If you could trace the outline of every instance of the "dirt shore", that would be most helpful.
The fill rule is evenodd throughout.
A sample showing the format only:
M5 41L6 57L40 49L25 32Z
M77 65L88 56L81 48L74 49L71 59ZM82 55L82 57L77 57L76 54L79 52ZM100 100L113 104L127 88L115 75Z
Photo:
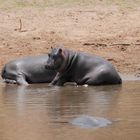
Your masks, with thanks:
M93 54L101 56L107 59L114 64L117 70L121 73L127 73L134 74L140 77L140 11L140 5L132 8L124 9L117 5L109 5L105 4L100 1L100 3L96 3L96 5L78 5L62 6L61 8L58 6L50 6L42 8L33 7L13 8L9 9L1 8L0 11L0 70L5 63L13 59L24 56L31 55L37 55L46 53L49 51L50 47L56 44L63 44L63 46L74 50L87 52Z

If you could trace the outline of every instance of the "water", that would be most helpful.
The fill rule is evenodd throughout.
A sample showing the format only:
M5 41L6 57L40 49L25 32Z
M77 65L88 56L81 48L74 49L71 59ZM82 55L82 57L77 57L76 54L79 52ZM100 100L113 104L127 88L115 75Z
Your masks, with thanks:
M91 86L85 87L81 86L77 87L76 86L54 87L49 87L45 84L41 84L31 85L27 87L20 86L14 85L10 85L0 84L0 140L67 140L121 140L140 140L140 81L133 81L129 82L125 82L121 85L107 86L101 86L97 87ZM87 115L95 117L102 117L112 121L112 124L105 127L100 128L96 129L90 129L82 128L73 125L69 123L69 121L81 115Z

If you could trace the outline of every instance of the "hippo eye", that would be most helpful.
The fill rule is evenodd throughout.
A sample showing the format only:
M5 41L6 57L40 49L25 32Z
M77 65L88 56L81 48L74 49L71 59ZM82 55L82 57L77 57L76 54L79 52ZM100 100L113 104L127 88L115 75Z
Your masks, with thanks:
M54 60L55 59L58 57L55 55L52 56Z
M49 58L51 56L49 52L48 54Z

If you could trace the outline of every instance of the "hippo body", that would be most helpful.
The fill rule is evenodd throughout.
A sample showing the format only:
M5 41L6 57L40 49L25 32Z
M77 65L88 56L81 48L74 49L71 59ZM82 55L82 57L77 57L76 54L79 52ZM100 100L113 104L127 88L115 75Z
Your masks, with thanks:
M1 75L4 80L5 78L5 82L8 83L13 83L23 85L27 85L33 83L47 83L52 81L56 74L56 72L52 70L49 70L45 68L45 64L48 59L48 55L42 55L38 56L33 56L25 57L13 60L7 63L2 70L2 71Z
M57 48L53 48L51 52L50 54L49 52L49 58L46 65L46 68L54 70L58 71L57 72L57 74L54 79L51 83L52 85L56 85L61 86L66 82L74 82L78 84L79 85L85 85L83 84L92 85L103 85L116 84L120 84L123 82L122 81L119 75L111 63L104 59L100 57L93 55L88 54L81 52L75 52L67 49Z

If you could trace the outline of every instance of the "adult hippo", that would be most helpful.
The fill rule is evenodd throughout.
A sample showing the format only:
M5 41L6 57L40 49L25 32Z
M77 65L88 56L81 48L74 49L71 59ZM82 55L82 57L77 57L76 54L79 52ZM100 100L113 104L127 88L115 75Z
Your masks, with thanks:
M3 79L4 79L6 83L13 83L21 85L27 85L31 83L47 83L52 81L56 74L57 73L53 70L49 70L45 68L45 63L46 63L48 59L48 55L43 55L39 56L33 56L25 57L13 60L7 63L2 70L2 71L1 75Z
M56 76L55 77L51 83L51 85L56 85L61 86L66 82L74 82L78 84L79 85L87 84L88 85L103 85L116 84L120 84L123 82L122 81L119 75L111 63L102 58L97 56L84 53L80 52L74 52L74 51L62 48L52 48L51 52L48 54L49 58L46 64L46 68L52 70L56 70L57 72Z

